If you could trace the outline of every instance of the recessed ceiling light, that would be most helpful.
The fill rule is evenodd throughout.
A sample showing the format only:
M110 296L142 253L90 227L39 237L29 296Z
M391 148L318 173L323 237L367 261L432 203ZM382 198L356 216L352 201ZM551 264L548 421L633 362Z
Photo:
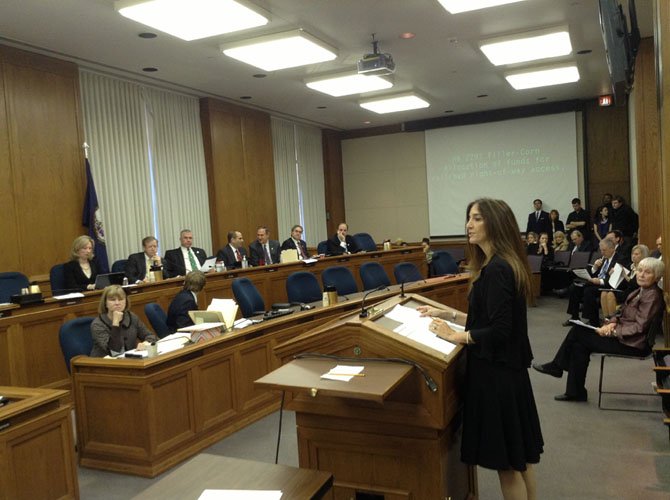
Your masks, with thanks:
M240 99L244 100L248 100L252 99L252 96L240 96Z
M359 102L360 106L376 113L381 114L417 109L429 107L429 102L413 92L388 96Z
M255 78L264 78L268 75L262 73L259 73L251 75Z
M266 71L271 71L332 60L337 57L335 49L302 30L292 30L292 31L257 37L229 44L220 45L222 52L226 55Z
M158 68L154 67L146 67L142 68L142 71L149 72L157 72L158 70Z
M327 109L327 106L317 106L317 109Z
M592 51L591 49L583 49L585 50L580 50L576 52L576 54L581 55L589 54L593 52Z
M148 32L143 32L138 34L138 36L141 38L148 39L152 39L157 37L158 35L154 33Z
M488 97L488 94L481 94L476 96L478 98L483 98Z
M404 32L399 35L399 38L404 39L411 39L415 37L416 36L414 33L410 32Z
M562 56L570 54L572 50L569 33L566 27L554 28L518 34L486 40L480 43L480 48L493 65L497 66Z
M380 76L359 74L355 71L313 79L311 79L305 82L307 87L327 94L336 97L355 94L359 94L372 91L391 88L394 85L390 81Z
M256 6L252 8L248 4L233 0L191 0L187 1L169 0L117 0L114 5L116 10L123 16L172 35L187 41L238 31L267 24L270 16Z
M539 68L506 74L505 78L512 87L518 90L577 82L580 78L578 68L574 65L550 67Z
M438 0L441 5L449 12L452 14L471 11L503 5L518 2L524 0Z

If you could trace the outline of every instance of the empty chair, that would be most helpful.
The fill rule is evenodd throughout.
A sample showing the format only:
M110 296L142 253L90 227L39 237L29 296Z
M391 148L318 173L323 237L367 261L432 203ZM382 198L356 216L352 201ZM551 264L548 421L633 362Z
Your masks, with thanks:
M319 242L317 246L317 254L322 255L324 255L328 254L328 243L326 240Z
M170 329L167 325L167 315L160 305L156 303L147 303L144 308L145 314L156 334L159 338L163 338L171 333Z
M445 251L450 254L453 259L458 263L464 260L465 260L465 248L463 247L451 247L445 250Z
M375 289L383 285L386 286L390 286L390 280L382 265L375 261L371 262L367 262L360 266L359 272L363 286L364 291Z
M69 374L70 371L70 362L72 358L78 355L84 355L89 356L93 347L93 341L90 329L90 325L94 319L93 317L80 317L66 322L60 327L59 334L59 340L64 359Z
M358 292L358 287L354 278L351 272L347 267L339 266L334 266L324 270L321 275L321 279L324 286L335 286L338 295L340 296Z
M374 240L369 233L357 233L352 236L359 250L370 251L377 251L377 246Z
M432 276L443 276L449 274L454 274L458 273L458 264L449 252L442 250L433 252L431 264L432 272Z
M394 270L394 274L397 284L419 281L424 279L419 270L413 263L407 262L395 264Z
M51 267L50 274L50 283L52 295L57 295L66 289L65 281L64 268L64 264L57 264Z
M265 305L262 297L252 282L247 278L236 278L232 284L232 291L244 317L254 316L265 312Z
M286 289L289 302L308 303L322 300L322 291L316 276L309 272L302 271L296 272L289 275L286 281Z
M562 265L567 266L570 260L571 254L572 253L568 250L564 251L556 251L554 254L554 262L558 265Z
M29 287L29 280L25 275L19 272L5 272L0 274L0 303L10 302L10 297L13 295L17 295L21 293L21 289Z
M111 272L116 273L118 272L125 273L125 270L128 259L121 259L114 262L111 269Z

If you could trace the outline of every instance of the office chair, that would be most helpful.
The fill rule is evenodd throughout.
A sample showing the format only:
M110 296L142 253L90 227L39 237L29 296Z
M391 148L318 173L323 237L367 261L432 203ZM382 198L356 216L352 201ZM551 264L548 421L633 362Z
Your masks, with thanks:
M370 251L377 251L377 246L374 240L369 233L355 233L352 237L357 246L359 250Z
M443 276L449 274L454 274L458 273L458 265L456 261L448 251L440 250L433 253L431 264L432 272L432 276Z
M358 292L358 287L350 270L343 266L334 266L326 269L322 272L321 279L324 287L328 285L336 287L338 295L340 296Z
M19 272L5 272L0 274L0 303L10 302L11 295L17 295L21 293L21 289L29 287L29 280L25 275Z
M322 255L327 255L328 253L328 244L326 240L319 242L317 246L317 254Z
M265 305L262 297L252 282L247 278L236 278L232 284L232 291L244 317L249 317L265 313Z
M318 301L322 299L322 292L317 279L315 275L309 272L299 271L291 274L287 277L286 284L286 289L289 302L308 303Z
M64 359L68 372L71 373L70 363L72 358L79 355L84 355L89 356L93 347L93 341L91 333L90 326L94 318L92 317L80 317L66 322L60 327L59 334L59 340Z
M64 268L64 264L57 264L51 267L50 274L50 283L52 296L57 295L66 289L65 280Z
M116 261L112 264L111 272L116 273L118 272L125 273L125 270L128 259L121 259Z
M375 289L383 285L390 286L390 280L382 265L375 261L362 264L359 270L359 274L362 282L364 291Z
M424 280L424 278L421 274L419 270L413 263L409 262L405 262L394 265L394 274L396 281L398 284Z
M167 315L158 303L147 303L144 308L145 314L156 334L160 339L172 333L167 325Z

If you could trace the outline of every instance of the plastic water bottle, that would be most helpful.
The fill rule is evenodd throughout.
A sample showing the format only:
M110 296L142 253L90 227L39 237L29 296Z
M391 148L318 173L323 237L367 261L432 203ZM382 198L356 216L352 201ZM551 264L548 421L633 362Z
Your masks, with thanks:
M246 255L245 254L242 258L241 267L244 268L248 268L248 263Z

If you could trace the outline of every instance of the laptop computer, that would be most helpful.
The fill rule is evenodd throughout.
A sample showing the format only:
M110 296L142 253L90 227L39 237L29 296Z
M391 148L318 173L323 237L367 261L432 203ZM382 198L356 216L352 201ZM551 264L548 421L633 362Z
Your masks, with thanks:
M96 277L95 285L95 289L103 289L111 285L122 285L125 274L121 272L116 273L100 274Z

